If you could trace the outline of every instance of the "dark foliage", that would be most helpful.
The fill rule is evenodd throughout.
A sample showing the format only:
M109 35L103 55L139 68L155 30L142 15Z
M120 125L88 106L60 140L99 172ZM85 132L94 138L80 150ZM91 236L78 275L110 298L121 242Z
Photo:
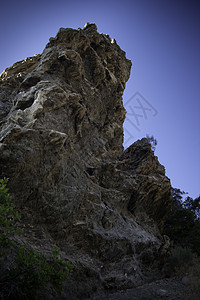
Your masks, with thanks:
M173 241L174 241L175 245L179 245L183 247L189 247L200 256L200 220L199 216L200 208L200 197L193 200L190 196L183 200L183 195L187 194L175 188L173 191L173 198L172 211L165 224L164 230L164 234L168 235Z

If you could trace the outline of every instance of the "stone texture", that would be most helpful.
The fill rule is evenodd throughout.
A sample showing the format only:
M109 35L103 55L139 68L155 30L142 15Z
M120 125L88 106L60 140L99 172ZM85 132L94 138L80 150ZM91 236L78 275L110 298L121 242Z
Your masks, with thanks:
M137 141L125 151L123 151L123 122L125 118L125 111L122 101L122 94L130 74L131 64L114 39L112 42L108 35L98 33L96 24L88 24L82 29L61 28L55 38L51 38L43 53L16 63L0 75L0 162L1 177L5 176L10 178L9 186L13 199L23 215L23 222L32 224L30 228L40 228L35 237L35 230L28 230L27 242L32 245L40 240L41 249L50 237L58 244L67 257L74 265L74 271L69 280L65 293L72 299L83 299L101 291L133 288L146 280L156 265L165 245L165 241L160 232L170 207L171 188L169 179L165 175L165 170L154 154L147 139ZM31 219L28 220L27 209L31 211Z

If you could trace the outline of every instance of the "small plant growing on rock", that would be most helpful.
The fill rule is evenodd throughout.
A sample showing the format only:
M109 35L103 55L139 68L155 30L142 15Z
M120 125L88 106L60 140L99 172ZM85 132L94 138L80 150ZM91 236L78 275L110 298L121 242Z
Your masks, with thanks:
M157 141L152 134L152 136L151 136L147 134L146 137L151 145L152 150L155 151L157 145Z

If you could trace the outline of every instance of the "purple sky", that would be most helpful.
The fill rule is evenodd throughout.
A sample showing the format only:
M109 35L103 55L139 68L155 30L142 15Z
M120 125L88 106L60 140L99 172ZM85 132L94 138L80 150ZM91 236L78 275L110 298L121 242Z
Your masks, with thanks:
M199 132L200 126L200 95L199 90L200 82L200 4L196 1L159 0L105 1L72 1L56 0L14 1L9 0L1 2L0 9L0 73L15 62L37 53L41 53L50 37L55 35L60 27L82 28L86 22L96 23L99 31L110 35L111 38L115 38L117 42L131 60L133 64L131 75L124 94L124 103L128 113L124 126L125 130L125 147L129 146L132 142L149 134L154 136L158 142L155 153L158 157L160 162L165 166L167 175L171 180L173 186L188 192L191 197L197 197L200 193L200 157L199 153L200 145L200 136Z

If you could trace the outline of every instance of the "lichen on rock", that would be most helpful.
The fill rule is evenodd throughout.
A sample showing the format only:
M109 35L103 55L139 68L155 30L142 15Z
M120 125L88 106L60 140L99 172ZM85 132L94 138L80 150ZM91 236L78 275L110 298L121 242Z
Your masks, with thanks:
M0 76L0 161L1 177L10 177L9 187L15 202L23 214L28 207L32 212L32 224L39 224L44 236L49 236L58 243L69 259L76 266L69 282L69 288L65 291L83 299L95 290L132 288L143 282L147 276L147 266L155 264L164 240L160 232L170 206L171 185L169 180L165 175L165 171L155 156L147 139L138 141L124 151L123 146L123 124L125 117L122 96L127 81L130 75L131 63L116 42L112 42L108 35L98 33L96 24L88 24L82 29L61 28L55 38L51 38L42 54L23 60L6 69ZM75 281L79 280L79 288Z

